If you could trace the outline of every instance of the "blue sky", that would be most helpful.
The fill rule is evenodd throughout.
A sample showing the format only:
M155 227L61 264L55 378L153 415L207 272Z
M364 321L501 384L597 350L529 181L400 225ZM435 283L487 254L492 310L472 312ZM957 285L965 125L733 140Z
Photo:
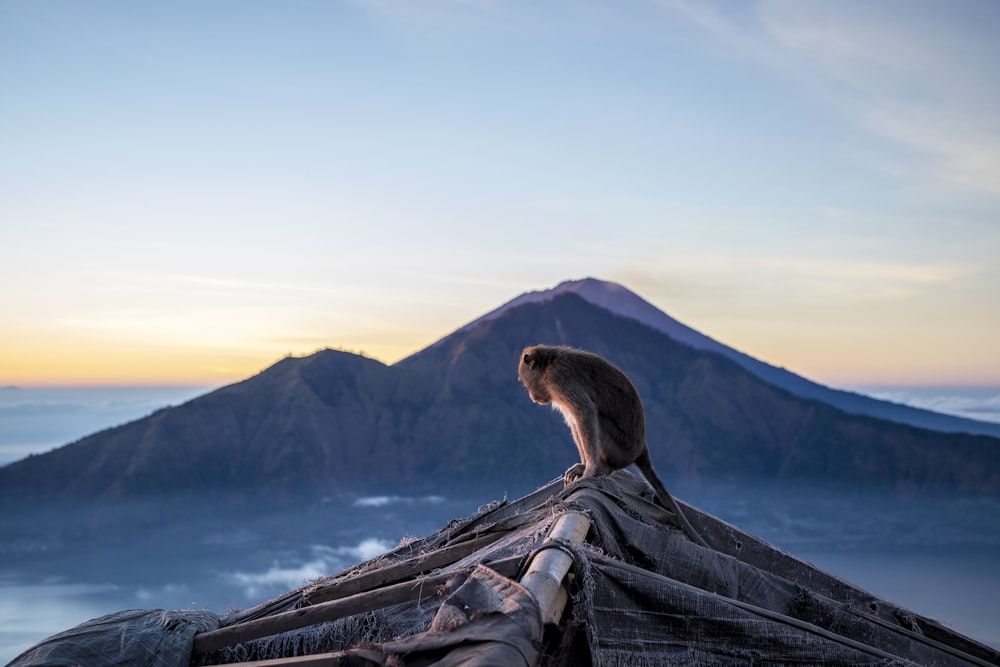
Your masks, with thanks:
M990 0L949 2L730 2L606 1L552 3L465 1L245 2L5 2L0 5L0 280L0 384L221 384L241 379L288 353L303 354L325 346L362 350L389 363L407 355L519 293L587 275L618 281L692 327L760 358L829 384L1000 384L1000 73L1000 5Z

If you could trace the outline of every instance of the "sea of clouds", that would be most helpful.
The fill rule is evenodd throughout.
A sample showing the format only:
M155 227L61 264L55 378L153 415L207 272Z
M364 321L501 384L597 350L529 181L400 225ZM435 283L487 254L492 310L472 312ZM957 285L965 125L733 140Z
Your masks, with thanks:
M388 551L396 545L388 541L376 538L365 538L355 545L334 547L323 545L310 545L311 557L304 561L275 561L264 571L237 571L219 573L222 578L240 588L246 600L251 601L265 599L273 595L295 589L309 582L341 571L354 564L371 559Z
M121 578L91 571L87 563L69 559L66 567L56 554L29 568L23 557L0 563L0 665L39 639L96 616L128 608L202 608L224 613L229 609L250 606L390 551L406 535L423 535L439 528L450 518L471 512L474 508L452 507L453 502L442 496L407 497L388 493L344 500L341 514L352 518L352 529L311 535L304 540L264 540L265 528L247 523L219 527L188 542L189 554L156 563L147 578L125 576L137 560L134 554L122 554ZM838 516L808 516L809 526L795 524L802 517L781 515L780 508L799 507L801 503L785 503L769 513L755 510L742 517L731 502L721 507L707 507L732 521L860 585L996 645L1000 645L992 620L999 611L995 543L979 541L974 548L925 539L926 544L863 543L849 549L851 534L836 532L838 549L829 549L829 524ZM0 388L0 465L72 442L93 432L143 417L167 405L177 405L208 391L197 388L62 389ZM873 387L856 389L878 398L1000 424L1000 388L927 388ZM405 531L386 528L402 516L413 525ZM971 512L971 516L996 515L993 506ZM922 513L913 526L924 526L927 517Z
M142 418L161 408L183 403L209 390L200 387L60 388L38 388L0 387L0 466L34 454L40 454L69 443L101 430Z
M1000 387L882 387L857 388L860 392L876 398L941 413L982 421L1000 423Z

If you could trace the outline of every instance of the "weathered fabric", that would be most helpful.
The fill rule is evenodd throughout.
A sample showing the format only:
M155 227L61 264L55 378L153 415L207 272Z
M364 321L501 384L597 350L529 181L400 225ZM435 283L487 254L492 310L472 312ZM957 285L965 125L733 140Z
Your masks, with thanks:
M468 577L441 605L428 631L399 641L384 644L382 649L396 658L396 664L422 664L427 656L441 656L432 663L438 667L457 667L464 665L507 667L530 667L538 662L542 626L538 605L526 589L480 565Z
M217 664L250 658L279 658L323 652L325 664L350 666L579 665L796 665L910 667L917 664L949 667L1000 665L1000 653L822 571L714 517L682 505L690 522L712 548L696 545L677 529L668 511L657 504L647 484L622 470L606 477L581 480L565 490L560 480L512 504L496 506L355 568L225 619L222 625L235 625L321 600L356 594L364 581L377 588L397 580L382 575L460 544L485 544L434 565L434 575L453 575L446 583L421 592L420 598L198 655L196 664ZM94 621L47 640L15 661L13 667L32 665L187 665L194 629L179 624L200 622L186 612L127 612ZM542 627L538 604L515 579L542 542L556 517L567 511L586 513L592 526L584 545L556 545L574 558L567 610L557 626ZM205 618L207 630L219 619Z
M917 663L854 647L809 629L774 620L732 604L725 597L709 595L680 583L662 579L636 569L624 568L608 559L594 564L595 594L589 612L590 642L594 665L681 665L698 667L765 664L796 665L915 667Z
M324 655L328 665L376 667L434 666L439 667L530 667L538 663L541 645L542 625L538 605L528 591L520 585L483 566L476 566L468 575L457 574L443 598L437 602L437 611L426 630L401 639L373 644L365 642L363 647L331 652ZM280 646L289 644L277 638L262 642L258 656L280 657Z
M741 664L824 665L970 665L969 657L927 637L910 612L851 585L717 519L694 510L687 511L692 524L714 548L708 549L693 543L669 523L665 510L654 504L649 488L626 472L578 483L567 499L590 514L594 526L585 557L576 561L586 582L576 600L577 613L586 623L592 660L598 665L737 665ZM921 619L927 628L938 627L931 621Z
M211 612L201 611L129 610L90 620L46 639L26 651L9 663L8 667L186 667L190 662L192 639L196 633L218 628L219 616Z

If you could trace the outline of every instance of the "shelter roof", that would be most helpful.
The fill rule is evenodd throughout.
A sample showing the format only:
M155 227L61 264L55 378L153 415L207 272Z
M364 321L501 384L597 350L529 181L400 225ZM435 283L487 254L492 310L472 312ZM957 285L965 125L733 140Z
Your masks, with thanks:
M159 650L134 664L169 665L253 664L262 667L317 665L711 665L756 664L892 665L1000 665L1000 653L923 616L885 600L821 570L717 518L681 502L684 513L709 546L696 545L674 526L673 516L654 500L650 487L626 471L581 481L565 489L560 479L514 502L497 502L422 539L406 542L384 555L241 612L207 619L204 612L149 612L163 630L183 639L170 643L160 638ZM36 665L66 649L56 635L15 660L12 666ZM78 648L83 636L106 641L105 634L86 633L86 624L75 629ZM122 624L150 618L121 616ZM114 626L114 617L104 617L102 628Z

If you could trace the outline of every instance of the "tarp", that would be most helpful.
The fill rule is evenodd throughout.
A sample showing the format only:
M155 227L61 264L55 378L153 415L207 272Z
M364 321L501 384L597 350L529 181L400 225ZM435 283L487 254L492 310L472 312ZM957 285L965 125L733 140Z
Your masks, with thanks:
M714 517L682 504L688 518L709 547L690 542L642 480L622 470L606 477L582 480L564 489L561 480L511 504L497 504L425 538L403 544L387 554L222 620L204 612L128 612L98 619L46 640L12 663L13 667L44 665L151 665L155 667L219 664L276 658L283 665L293 656L322 655L324 665L448 666L463 665L826 665L846 667L934 665L945 667L1000 665L1000 653L818 569ZM574 562L565 583L569 601L557 622L543 626L538 603L518 579L535 556L554 548L567 554ZM591 528L583 544L546 541L552 527L566 514L585 515Z
M654 504L648 486L628 474L618 474L580 484L567 501L587 509L595 529L576 566L587 581L577 598L574 612L585 620L592 660L599 665L726 665L742 664L907 665L978 665L971 657L926 635L923 628L940 629L937 624L826 573L715 518L688 508L688 518L713 548L704 548L687 540L680 531L665 527L665 510Z
M404 657L407 664L433 664L437 667L455 667L462 665L509 667L530 667L537 664L542 628L538 607L530 594L522 587L485 567L476 567L452 595L445 598L427 631L402 640L384 643L381 648L387 654L384 665L399 665Z
M187 667L190 661L192 642L195 633L216 629L219 624L219 615L206 611L128 610L93 619L43 640L13 660L7 667Z

